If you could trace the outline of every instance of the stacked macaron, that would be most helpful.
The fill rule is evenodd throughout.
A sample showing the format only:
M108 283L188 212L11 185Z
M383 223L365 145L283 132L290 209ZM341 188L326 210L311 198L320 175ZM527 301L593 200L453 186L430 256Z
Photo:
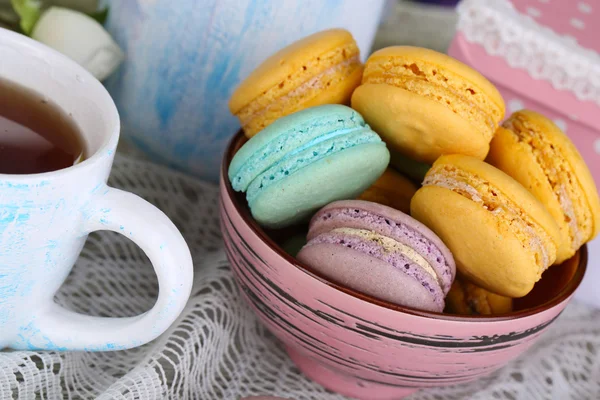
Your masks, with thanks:
M600 229L600 210L597 190L589 170L572 142L551 120L535 112L524 110L515 113L508 118L498 130L492 142L487 161L511 176L531 192L548 210L558 225L561 237L556 262L561 263L573 256L582 245L596 236Z
M229 105L230 111L239 118L245 134L249 139L279 118L309 107L325 104L350 104L350 99L354 90L361 82L363 67L360 61L358 46L350 33L342 29L333 29L311 35L279 51L266 60L247 77L232 94Z
M332 201L358 196L382 175L389 163L389 153L385 144L356 111L341 105L325 105L303 110L279 119L252 138L236 153L229 167L229 178L234 189L245 192L252 215L261 225L272 228L281 228L306 220L319 208Z
M446 154L462 154L484 159L489 149L489 144L499 123L504 116L505 108L502 97L494 86L475 70L446 55L430 50L407 46L393 46L375 52L368 59L361 84L352 95L351 104L381 136L388 144L391 150L416 161L432 163L440 156Z
M450 288L455 276L455 264L449 250L435 234L425 226L404 213L389 207L371 202L356 200L334 202L321 209L311 220L307 243L297 255L298 259L330 279L353 289L399 305L410 306L420 309L441 312L444 308L444 299Z
M279 51L258 67L231 96L230 111L239 118L247 141L237 152L229 167L229 179L234 190L244 192L252 215L261 226L272 229L308 226L308 234L281 240L285 249L308 268L331 281L382 301L428 311L464 314L500 314L512 311L512 299L527 295L548 268L570 258L600 231L600 200L587 166L567 136L547 118L529 111L516 112L503 122L506 107L497 89L477 71L442 53L409 46L395 46L376 51L362 65L358 48L351 34L341 28L314 34Z

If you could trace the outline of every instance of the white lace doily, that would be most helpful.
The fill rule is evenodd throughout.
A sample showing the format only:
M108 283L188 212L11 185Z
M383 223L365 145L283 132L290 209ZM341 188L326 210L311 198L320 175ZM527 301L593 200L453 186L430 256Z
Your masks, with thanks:
M105 353L72 353L9 351L0 352L0 399L170 399L230 400L252 395L269 394L299 400L339 400L344 398L326 391L302 376L287 357L283 349L258 321L241 298L223 251L218 222L216 187L144 162L118 157L111 178L111 185L139 194L162 209L173 219L189 243L195 262L195 281L191 299L180 318L166 334L149 344L133 350ZM600 312L578 304L572 304L528 353L492 376L467 385L427 390L413 395L410 400L498 399L503 400L600 399ZM91 236L78 263L57 297L57 301L83 313L106 316L130 316L151 308L157 293L156 279L147 259L133 243L114 233L100 232Z
M541 25L528 15L520 14L508 0L463 0L457 8L459 16L458 28L470 42L482 45L490 55L503 57L511 67L527 71L535 79L548 80L556 90L569 90L582 101L590 100L600 105L600 55L594 51L580 46L575 38L558 34L551 29Z

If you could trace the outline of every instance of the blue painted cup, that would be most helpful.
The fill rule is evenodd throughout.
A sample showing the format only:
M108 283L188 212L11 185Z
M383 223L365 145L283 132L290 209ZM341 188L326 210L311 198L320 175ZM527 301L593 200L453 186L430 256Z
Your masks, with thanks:
M353 33L364 57L368 54L384 5L384 0L359 1L355 0L142 0L113 1L107 27L121 47L125 50L127 59L121 67L107 82L107 86L117 105L121 115L124 136L154 160L212 181L217 181L220 162L226 143L239 128L238 120L230 115L227 104L231 94L240 81L265 59L276 51L305 36L328 28L343 27Z
M71 117L80 129L86 156L84 160L68 168L37 174L0 174L0 348L24 349L105 351L130 348L149 342L164 332L181 313L189 297L193 279L193 266L190 252L182 236L172 222L154 206L133 194L109 187L107 183L119 137L119 118L116 107L103 86L83 68L70 59L25 36L0 28L0 79L33 91L44 101L53 103ZM158 277L160 292L155 305L144 314L128 318L105 318L79 314L55 304L53 298L72 268L89 234L98 230L111 230L126 236L140 246L150 258ZM27 127L28 120L16 120Z

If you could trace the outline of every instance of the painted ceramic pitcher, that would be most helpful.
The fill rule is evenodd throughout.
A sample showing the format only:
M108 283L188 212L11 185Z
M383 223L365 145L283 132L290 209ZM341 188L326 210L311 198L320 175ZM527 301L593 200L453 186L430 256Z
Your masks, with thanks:
M107 86L117 105L122 118L124 135L154 160L216 182L222 153L228 140L239 127L238 121L230 115L227 105L228 99L235 88L259 63L278 50L303 37L321 30L337 27L345 28L352 32L364 58L368 55L382 12L384 0L359 1L351 0L177 0L129 0L125 1L112 1L107 28L127 55L125 62L107 82Z

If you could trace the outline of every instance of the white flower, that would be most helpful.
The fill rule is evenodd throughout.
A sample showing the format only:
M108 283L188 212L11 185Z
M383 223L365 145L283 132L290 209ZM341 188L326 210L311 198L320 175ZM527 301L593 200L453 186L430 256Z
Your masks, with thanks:
M60 52L74 60L85 68L98 79L102 80L109 76L119 65L124 60L124 54L102 25L87 15L77 11L59 7L52 7L42 13L32 32L32 38Z

